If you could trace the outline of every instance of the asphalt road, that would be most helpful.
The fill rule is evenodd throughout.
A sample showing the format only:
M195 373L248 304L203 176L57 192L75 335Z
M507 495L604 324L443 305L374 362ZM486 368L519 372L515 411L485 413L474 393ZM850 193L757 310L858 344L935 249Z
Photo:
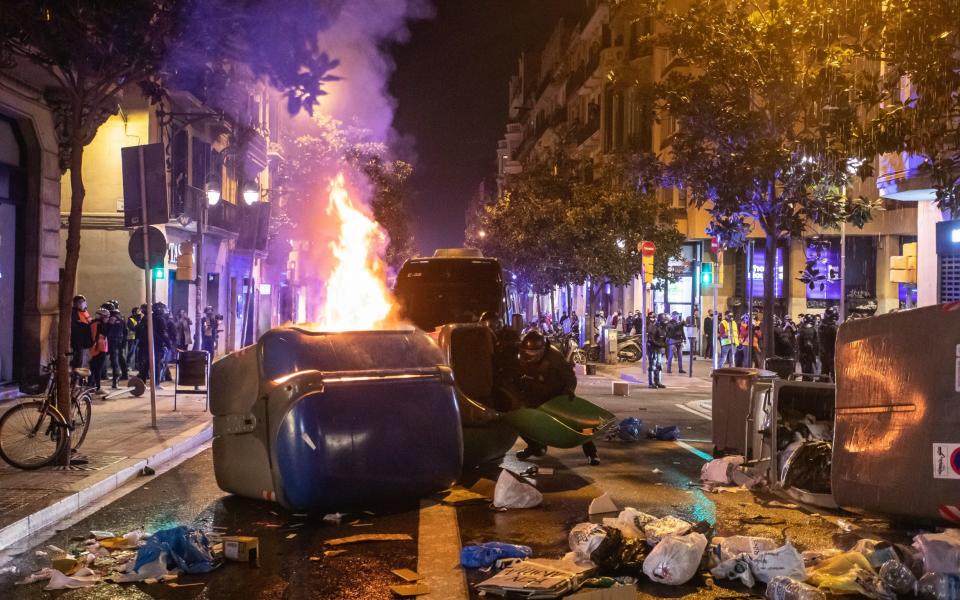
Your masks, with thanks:
M337 526L322 521L322 515L293 515L270 503L227 496L215 485L211 453L208 449L67 528L12 561L19 574L0 574L0 597L7 599L48 598L275 598L374 599L394 597L388 586L402 582L389 571L399 568L417 569L419 551L441 532L419 532L419 506L396 506L347 517ZM768 506L773 497L742 492L706 493L696 486L710 443L709 401L703 389L680 389L684 383L675 377L667 379L668 390L649 390L637 384L626 398L610 395L610 380L604 377L582 377L578 393L614 411L619 417L638 416L647 425L680 425L682 443L647 440L635 443L598 441L601 465L589 466L579 449L553 450L535 463L554 472L536 476L546 500L537 509L496 512L483 504L457 507L461 543L496 540L530 545L536 557L559 558L567 551L567 533L572 526L587 519L589 501L607 491L619 507L631 506L658 516L674 515L694 521L704 520L714 526L718 535L747 534L791 541L802 550L851 546L857 535L838 528L835 516L819 510ZM181 576L179 583L201 582L200 586L175 589L162 584L111 584L64 592L44 592L40 583L14 587L13 581L48 564L49 558L34 554L50 543L66 548L95 528L122 532L141 527L152 531L180 524L261 538L260 567L230 562L210 574ZM645 581L640 585L642 597L726 598L751 595L749 590L737 585L719 585L699 575L688 584L671 589ZM324 540L361 533L408 533L413 541L350 545L344 555L323 558ZM465 484L491 494L498 471L494 468L467 474ZM467 573L468 583L476 583L487 576L475 571ZM887 522L872 521L867 524L889 535ZM513 470L527 467L508 456L506 463Z

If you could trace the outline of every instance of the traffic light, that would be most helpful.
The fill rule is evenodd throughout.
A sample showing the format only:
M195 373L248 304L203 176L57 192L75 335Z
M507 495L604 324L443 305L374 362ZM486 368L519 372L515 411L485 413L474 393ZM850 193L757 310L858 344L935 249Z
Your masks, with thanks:
M701 287L706 289L714 286L716 282L715 275L715 265L711 262L702 262L700 275Z
M642 261L644 272L644 283L649 284L653 282L654 276L654 256L643 256Z
M184 242L179 245L180 254L177 256L176 265L177 263L176 276L177 281L192 281L196 278L194 267L193 244L186 242Z
M165 280L165 267L159 267L152 269L152 278L155 280Z

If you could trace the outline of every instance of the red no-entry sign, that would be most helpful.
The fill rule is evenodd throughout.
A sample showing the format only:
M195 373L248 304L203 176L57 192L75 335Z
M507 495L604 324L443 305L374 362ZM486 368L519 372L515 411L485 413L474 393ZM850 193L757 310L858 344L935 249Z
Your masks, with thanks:
M654 255L656 247L654 243L650 241L644 241L639 244L639 249L642 256L646 257L650 257Z
M710 248L712 253L717 254L719 251L720 247L718 239L716 237L712 237L710 243Z

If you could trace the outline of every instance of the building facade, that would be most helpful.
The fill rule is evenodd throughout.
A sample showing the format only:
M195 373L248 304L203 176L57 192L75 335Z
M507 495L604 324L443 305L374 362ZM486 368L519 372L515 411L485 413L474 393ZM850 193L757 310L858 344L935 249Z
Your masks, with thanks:
M497 148L498 181L501 187L507 176L521 172L525 164L547 161L560 152L582 164L580 177L590 177L598 164L613 153L628 151L667 156L676 124L670 117L658 121L640 100L643 89L658 82L679 65L668 49L648 41L663 26L642 8L643 2L587 0L579 24L559 23L542 49L522 55L509 85L509 122ZM816 313L835 305L843 310L882 313L912 303L911 288L890 281L890 257L902 255L904 245L917 240L918 204L886 195L885 208L863 229L847 227L842 231L808 227L804 237L793 239L779 251L776 269L777 310L781 313ZM706 230L710 217L705 210L690 206L678 188L661 188L657 192L665 202L682 212L675 226L687 237L680 257L670 263L676 282L658 282L648 297L648 306L657 311L676 311L687 317L693 310L728 309L741 313L760 304L764 266L762 247L713 254ZM642 286L636 284L625 289L603 288L600 306L608 312L639 310ZM811 259L829 276L822 289L803 284L797 277ZM583 290L570 294L558 288L559 301L547 298L538 305L583 310ZM702 286L702 263L717 264L717 307L713 305L713 288ZM877 199L877 184L869 180L851 192ZM764 236L757 226L750 238L759 242ZM924 269L918 265L918 279L923 279Z

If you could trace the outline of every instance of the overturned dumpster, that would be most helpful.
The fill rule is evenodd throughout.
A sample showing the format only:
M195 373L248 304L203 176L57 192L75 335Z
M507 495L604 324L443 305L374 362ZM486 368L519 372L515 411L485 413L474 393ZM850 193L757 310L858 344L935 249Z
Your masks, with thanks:
M287 326L267 332L259 341L214 363L211 374L211 411L214 416L214 464L217 483L223 490L243 496L273 500L290 509L327 508L376 504L381 501L420 497L448 487L460 474L463 448L460 416L452 378L439 349L425 333L413 329L335 333L313 332Z

